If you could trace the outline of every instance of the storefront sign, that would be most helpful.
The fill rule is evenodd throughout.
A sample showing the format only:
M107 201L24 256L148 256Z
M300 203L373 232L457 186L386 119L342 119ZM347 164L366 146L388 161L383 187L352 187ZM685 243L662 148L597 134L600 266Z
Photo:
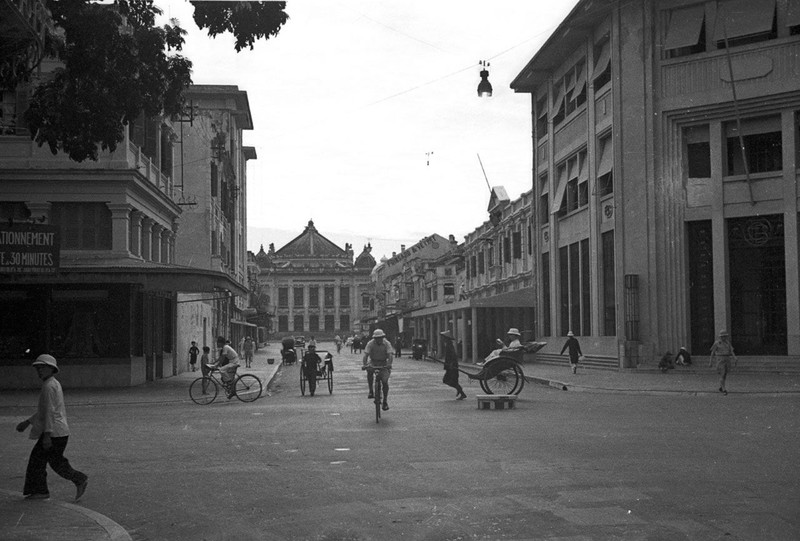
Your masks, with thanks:
M6 224L0 225L0 274L21 273L55 273L59 267L60 241L58 227L53 225L29 224Z

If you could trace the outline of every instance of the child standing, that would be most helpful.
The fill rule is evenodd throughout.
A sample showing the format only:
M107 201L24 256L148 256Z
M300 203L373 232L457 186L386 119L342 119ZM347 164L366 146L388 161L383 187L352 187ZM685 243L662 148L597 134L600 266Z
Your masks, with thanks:
M196 341L192 341L189 350L189 362L191 371L196 371L196 365L198 356L200 352L197 346Z

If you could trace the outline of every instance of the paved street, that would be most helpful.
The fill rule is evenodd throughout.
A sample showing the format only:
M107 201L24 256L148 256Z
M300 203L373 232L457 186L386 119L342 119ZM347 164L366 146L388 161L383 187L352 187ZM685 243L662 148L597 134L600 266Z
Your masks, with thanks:
M800 487L798 483L800 404L796 394L767 395L572 393L527 383L515 410L485 411L476 409L477 384L466 384L467 401L455 401L455 391L441 384L441 365L401 359L395 362L390 397L391 408L377 425L358 356L344 353L336 359L333 394L323 384L315 397L300 395L298 366L281 368L267 396L251 404L223 400L204 407L188 402L188 377L176 378L165 400L69 406L68 413L73 434L66 454L76 467L90 474L90 487L80 505L110 518L126 529L134 540L316 539L325 540L414 539L800 539ZM13 432L13 426L30 408L2 407L0 414L0 489L19 491L31 442ZM71 500L74 487L50 473L52 499ZM262 353L255 364L266 362Z

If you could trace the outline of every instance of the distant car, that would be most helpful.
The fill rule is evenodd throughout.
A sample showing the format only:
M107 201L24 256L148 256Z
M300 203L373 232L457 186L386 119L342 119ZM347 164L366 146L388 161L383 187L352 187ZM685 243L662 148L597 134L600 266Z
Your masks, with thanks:
M303 336L294 336L295 344L298 347L305 347L305 337Z

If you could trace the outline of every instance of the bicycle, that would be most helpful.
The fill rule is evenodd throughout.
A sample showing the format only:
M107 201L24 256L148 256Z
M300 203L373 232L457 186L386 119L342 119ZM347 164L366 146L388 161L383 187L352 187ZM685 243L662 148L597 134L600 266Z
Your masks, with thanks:
M245 373L237 376L234 381L230 386L217 377L215 374L220 374L220 370L212 365L205 365L212 370L207 375L197 378L191 383L189 391L190 397L193 402L199 405L205 405L213 403L219 393L220 386L230 394L243 402L253 402L261 396L263 389L261 381L257 376Z
M380 422L382 406L382 393L383 387L381 379L379 375L384 370L391 372L391 368L387 366L379 367L375 367L371 365L361 367L363 371L371 368L374 372L374 380L373 384L374 392L374 401L375 407L376 423Z

